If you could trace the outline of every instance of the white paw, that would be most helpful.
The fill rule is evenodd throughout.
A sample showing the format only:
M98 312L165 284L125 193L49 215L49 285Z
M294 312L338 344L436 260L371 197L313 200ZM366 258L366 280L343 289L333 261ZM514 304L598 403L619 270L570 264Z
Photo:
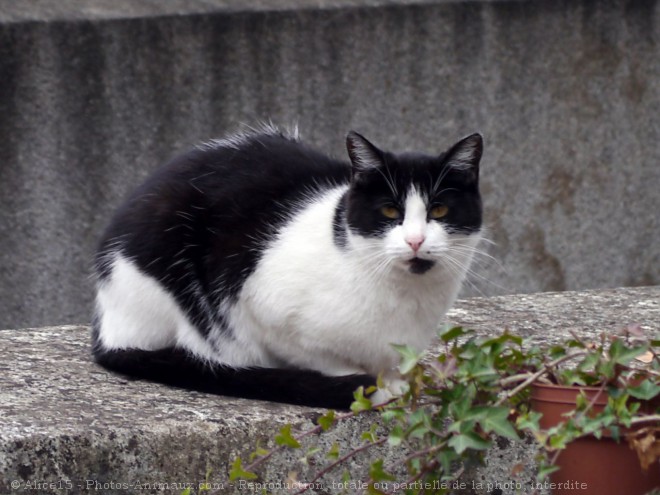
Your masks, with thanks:
M409 389L409 385L407 381L398 378L385 381L386 387L394 396L399 396L405 394Z
M369 397L373 405L383 404L391 399L402 395L408 391L409 386L406 381L399 379L393 379L389 380L385 380L385 388L380 388Z

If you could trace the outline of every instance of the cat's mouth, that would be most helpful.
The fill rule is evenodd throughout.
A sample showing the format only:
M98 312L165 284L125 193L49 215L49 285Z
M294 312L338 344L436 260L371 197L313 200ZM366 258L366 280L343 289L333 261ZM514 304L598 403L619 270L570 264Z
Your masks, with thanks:
M407 261L409 271L414 274L421 274L425 273L429 270L435 265L435 261L431 260L415 257Z

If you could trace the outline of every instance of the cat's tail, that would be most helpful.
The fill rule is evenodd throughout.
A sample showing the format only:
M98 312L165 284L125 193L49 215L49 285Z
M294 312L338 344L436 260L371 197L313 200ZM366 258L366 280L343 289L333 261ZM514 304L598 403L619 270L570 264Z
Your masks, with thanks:
M104 349L96 343L93 352L95 361L107 369L138 379L144 379L172 386L213 394L280 402L299 405L337 409L348 409L353 399L353 392L360 386L368 387L375 384L376 380L368 375L355 375L332 377L310 370L258 368L236 369L207 363L195 358L183 349L173 348L151 351L136 349Z

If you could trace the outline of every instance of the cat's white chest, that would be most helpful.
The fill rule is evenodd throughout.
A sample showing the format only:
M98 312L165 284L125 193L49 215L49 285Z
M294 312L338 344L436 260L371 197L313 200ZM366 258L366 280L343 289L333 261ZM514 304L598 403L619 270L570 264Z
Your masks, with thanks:
M335 205L345 189L339 187L304 209L281 233L277 241L266 250L255 271L246 281L238 301L231 313L232 327L247 338L243 341L259 347L260 354L273 361L262 363L269 366L282 361L336 375L365 372L375 374L386 371L397 364L398 357L391 344L407 344L423 350L434 335L445 313L455 298L460 282L455 276L440 269L423 275L416 275L379 264L378 260L364 261L338 248L334 243L331 228Z

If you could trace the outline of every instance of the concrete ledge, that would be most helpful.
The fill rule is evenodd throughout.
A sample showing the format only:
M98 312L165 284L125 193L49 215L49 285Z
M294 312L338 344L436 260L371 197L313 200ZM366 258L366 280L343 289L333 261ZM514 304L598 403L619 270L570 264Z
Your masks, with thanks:
M137 381L126 381L95 366L90 359L87 326L60 326L19 331L0 331L0 463L0 493L76 494L81 493L163 493L158 489L147 489L148 483L196 483L204 481L208 470L212 481L225 487L218 493L255 493L226 483L226 469L233 456L251 451L258 439L272 438L274 431L286 422L308 426L320 414L319 410L200 394ZM551 342L573 331L585 336L614 331L629 323L637 322L660 335L660 287L493 297L460 301L450 315L451 321L488 335L506 327L539 343ZM471 480L503 483L510 481L509 468L522 459L530 461L530 446L500 442L489 454L489 465L465 478L466 489L457 493L485 495L485 490L472 489ZM368 429L371 417L365 416L337 428L326 440L355 445L361 432ZM281 482L290 470L297 470L302 481L305 474L292 455L272 464L266 476L267 481ZM39 491L29 490L41 482Z

